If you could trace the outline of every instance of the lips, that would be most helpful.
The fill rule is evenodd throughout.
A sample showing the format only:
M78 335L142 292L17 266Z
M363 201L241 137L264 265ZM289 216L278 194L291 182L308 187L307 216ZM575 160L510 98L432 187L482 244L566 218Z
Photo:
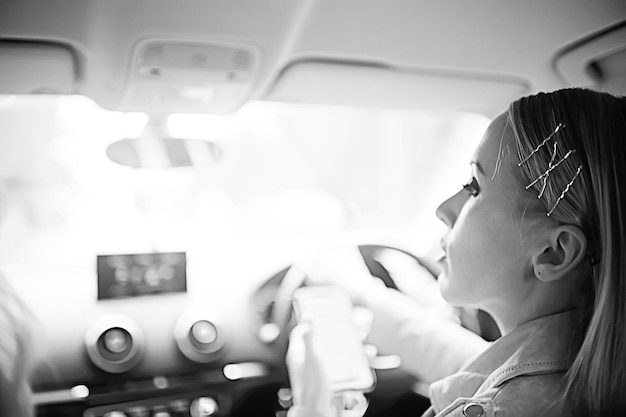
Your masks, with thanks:
M440 263L444 261L447 257L447 244L445 238L442 238L440 241L440 246L442 250L441 254L438 258L437 262Z
M438 258L437 262L440 263L446 260L447 259L447 255L445 251L443 251Z

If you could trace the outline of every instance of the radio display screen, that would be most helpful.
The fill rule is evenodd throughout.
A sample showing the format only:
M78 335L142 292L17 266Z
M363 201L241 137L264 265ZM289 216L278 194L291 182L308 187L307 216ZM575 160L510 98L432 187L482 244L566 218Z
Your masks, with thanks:
M98 300L124 298L163 293L186 292L186 252L164 252L162 253L150 253L107 255L97 255Z

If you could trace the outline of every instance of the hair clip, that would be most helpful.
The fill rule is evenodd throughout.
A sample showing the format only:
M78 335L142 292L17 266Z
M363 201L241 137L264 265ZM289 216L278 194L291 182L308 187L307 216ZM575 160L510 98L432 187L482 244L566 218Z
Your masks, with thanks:
M572 179L566 186L562 193L561 194L558 198L553 206L547 214L547 216L550 216L564 197L582 170L583 166L581 164L577 169L577 170Z
M539 181L543 179L547 181L547 178L553 170L557 168L561 163L568 159L571 154L575 152L575 150L569 150L564 157L555 164L552 164L555 154L552 155L551 163L549 165L548 169L524 188L528 189L534 185ZM537 198L541 198L543 192ZM556 142L554 148L556 153ZM545 189L545 182L544 187Z
M555 140L554 142L550 160L546 171L535 179L524 188L527 190L543 179L542 187L538 195L539 200L543 197L550 174L576 151L572 149L568 151L559 161L555 163L558 145L558 141ZM518 167L523 165L525 163L554 137L558 131L566 126L560 123L551 134L547 137L528 155L520 162L518 163ZM573 177L566 186L549 211L548 211L547 216L551 216L554 211L561 201L563 199L582 170L583 166L580 165Z
M548 169L546 172L547 174L543 180L543 182L541 190L539 194L538 193L538 198L541 199L545 191L547 184L548 177L551 170L555 168L554 161L556 157L557 147L558 142L555 141L553 147L553 152L550 160L548 165ZM525 188L528 189L528 186Z
M555 134L559 132L560 129L565 127L566 126L561 123L559 123L559 124L555 129L549 136L545 138L543 142L539 145L528 155L519 163L518 162L518 167L519 167L529 160L535 153L539 151L539 149L545 145Z

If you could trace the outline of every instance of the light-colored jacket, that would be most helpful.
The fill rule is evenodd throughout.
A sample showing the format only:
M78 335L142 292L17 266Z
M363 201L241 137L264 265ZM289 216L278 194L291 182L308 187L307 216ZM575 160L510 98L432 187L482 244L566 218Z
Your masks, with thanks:
M432 406L423 417L445 417L467 416L496 417L555 416L567 415L560 407L558 385L579 345L573 341L576 324L576 312L566 312L547 316L528 322L492 343L485 342L472 333L453 323L437 317L406 300L400 295L390 292L368 301L376 316L369 339L385 352L397 352L403 360L403 367L423 380L430 383L429 394Z
M366 295L365 304L375 313L368 342L377 346L381 354L399 354L404 369L430 385L428 392L432 405L422 417L559 417L568 415L560 407L558 392L560 382L577 347L573 340L576 318L575 312L566 312L547 316L528 322L494 342L487 342L475 334L431 309L421 307L404 295L392 290L385 289L375 294ZM289 412L289 417L311 417L320 415L301 407L296 407Z
M514 416L518 417L531 416L544 416L557 417L566 413L561 407L559 388L561 379L567 370L577 344L572 342L574 333L575 313L565 312L539 318L525 324L499 339L486 351L459 372L431 384L429 391L432 407L424 416L468 416L497 417Z

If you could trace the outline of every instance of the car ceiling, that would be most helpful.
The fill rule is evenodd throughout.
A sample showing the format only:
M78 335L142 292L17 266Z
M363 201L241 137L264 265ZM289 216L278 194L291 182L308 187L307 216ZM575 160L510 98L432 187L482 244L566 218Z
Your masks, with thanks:
M276 0L269 2L238 0L186 0L174 2L159 0L45 0L4 0L0 2L0 93L9 94L39 92L88 94L104 108L151 112L232 112L249 100L260 99L399 107L437 107L473 110L492 115L518 95L573 85L609 86L614 90L626 89L623 75L619 70L588 72L588 66L610 55L612 68L623 68L626 45L626 3L622 0L587 1L583 0L542 0L422 1L418 0L384 1ZM189 67L148 79L138 71L144 48L149 43L191 47L191 52L180 49L171 56L189 61ZM244 76L237 79L203 77L200 71L220 57L202 46L242 48L251 54ZM176 93L164 93L166 84L188 87L206 86L211 93L199 99ZM602 80L600 75L610 73L612 80ZM200 68L193 68L202 53Z

